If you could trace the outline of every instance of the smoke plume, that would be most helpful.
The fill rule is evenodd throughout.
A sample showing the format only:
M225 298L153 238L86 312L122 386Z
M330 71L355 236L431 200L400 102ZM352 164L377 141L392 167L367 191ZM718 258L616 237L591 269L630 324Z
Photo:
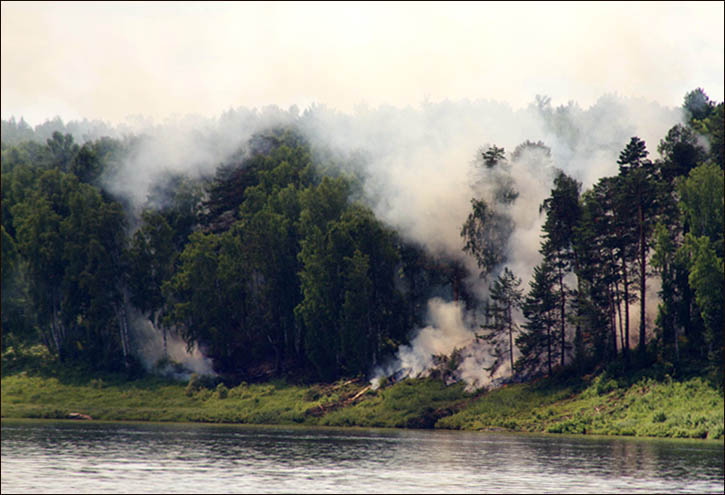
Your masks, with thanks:
M129 314L133 339L138 357L141 361L146 370L159 373L180 380L187 380L193 372L199 375L216 376L210 359L204 356L197 346L189 352L182 339L172 333L166 333L166 354L164 350L163 334L155 328L151 321L133 309Z

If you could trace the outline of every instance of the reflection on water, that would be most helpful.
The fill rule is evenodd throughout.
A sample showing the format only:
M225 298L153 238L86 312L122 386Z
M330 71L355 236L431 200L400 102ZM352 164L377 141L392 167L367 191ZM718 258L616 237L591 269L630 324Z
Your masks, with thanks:
M2 492L40 492L51 493L82 492L242 492L333 492L380 493L403 492L453 492L457 493L512 492L703 492L723 493L723 442L571 437L440 431L274 427L2 420Z

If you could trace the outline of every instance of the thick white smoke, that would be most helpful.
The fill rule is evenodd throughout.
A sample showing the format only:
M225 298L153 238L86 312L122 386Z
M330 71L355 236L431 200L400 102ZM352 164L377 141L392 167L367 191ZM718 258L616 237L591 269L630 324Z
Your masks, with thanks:
M462 347L470 343L474 322L467 318L458 302L447 302L439 298L434 298L428 301L428 315L429 325L419 330L409 345L403 345L398 349L395 360L377 369L375 373L377 379L392 375L403 369L406 375L417 376L431 369L434 364L434 356L449 355L454 349Z
M658 142L672 126L681 120L680 111L639 100L629 100L607 95L586 111L573 104L553 109L544 99L524 110L515 111L504 105L485 101L427 105L418 110L383 108L372 111L364 109L354 116L341 115L323 108L305 115L301 122L314 142L342 151L364 150L369 160L364 170L367 199L378 217L433 254L443 254L463 261L473 275L468 281L475 292L485 297L488 282L478 278L475 262L462 253L461 227L470 211L470 201L473 196L490 201L493 191L492 176L475 168L476 152L490 145L504 147L509 155L524 140L541 141L552 150L550 157L534 150L510 161L510 177L519 196L513 204L503 208L516 226L506 246L507 264L523 281L522 288L527 289L534 266L542 260L539 253L541 229L544 219L538 208L550 194L555 170L560 169L581 182L584 191L602 177L617 174L617 156L633 135L646 140L653 156ZM434 365L433 355L452 352L456 348L463 348L458 375L472 387L487 385L491 379L483 369L490 357L484 346L474 338L481 322L454 304L432 299L428 309L429 325L412 333L411 345L401 347L394 360L374 371L374 384L383 376L426 373ZM498 373L511 373L506 364ZM650 301L656 299L651 291Z
M469 390L480 388L490 383L491 377L485 372L485 368L490 365L492 360L487 346L476 338L476 334L480 332L480 322L474 316L473 312L466 312L460 303L455 301L445 301L439 297L428 300L427 317L429 324L417 331L410 344L400 346L394 358L383 365L375 368L371 382L374 389L378 388L384 379L391 376L397 380L407 377L415 377L426 376L438 364L435 357L448 356L455 351L460 352L460 362L454 372L453 378L465 381ZM495 376L501 376L510 370L504 365Z

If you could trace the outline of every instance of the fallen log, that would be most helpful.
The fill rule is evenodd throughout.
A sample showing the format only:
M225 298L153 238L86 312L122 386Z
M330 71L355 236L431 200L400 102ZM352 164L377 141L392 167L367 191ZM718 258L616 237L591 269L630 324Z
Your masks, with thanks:
M359 382L361 380L358 378L354 378L340 384L334 385L331 388L331 390L336 390L351 384Z
M357 392L354 396L340 399L334 402L318 405L310 408L305 411L305 415L309 415L319 417L337 409L351 405L352 405L369 390L371 389L372 385L367 385ZM339 387L353 383L354 383L360 380L356 379L343 384Z
M369 390L371 389L372 385L368 385L361 390L350 399L349 400L350 403L353 403L360 397Z

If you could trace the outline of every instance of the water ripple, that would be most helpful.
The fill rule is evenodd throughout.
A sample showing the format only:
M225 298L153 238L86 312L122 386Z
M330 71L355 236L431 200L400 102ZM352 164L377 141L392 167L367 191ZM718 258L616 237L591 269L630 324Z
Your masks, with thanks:
M2 492L87 493L210 493L463 493L626 493L644 492L723 493L723 443L717 442L571 437L436 431L269 427L169 424L87 423L57 421L2 421Z

